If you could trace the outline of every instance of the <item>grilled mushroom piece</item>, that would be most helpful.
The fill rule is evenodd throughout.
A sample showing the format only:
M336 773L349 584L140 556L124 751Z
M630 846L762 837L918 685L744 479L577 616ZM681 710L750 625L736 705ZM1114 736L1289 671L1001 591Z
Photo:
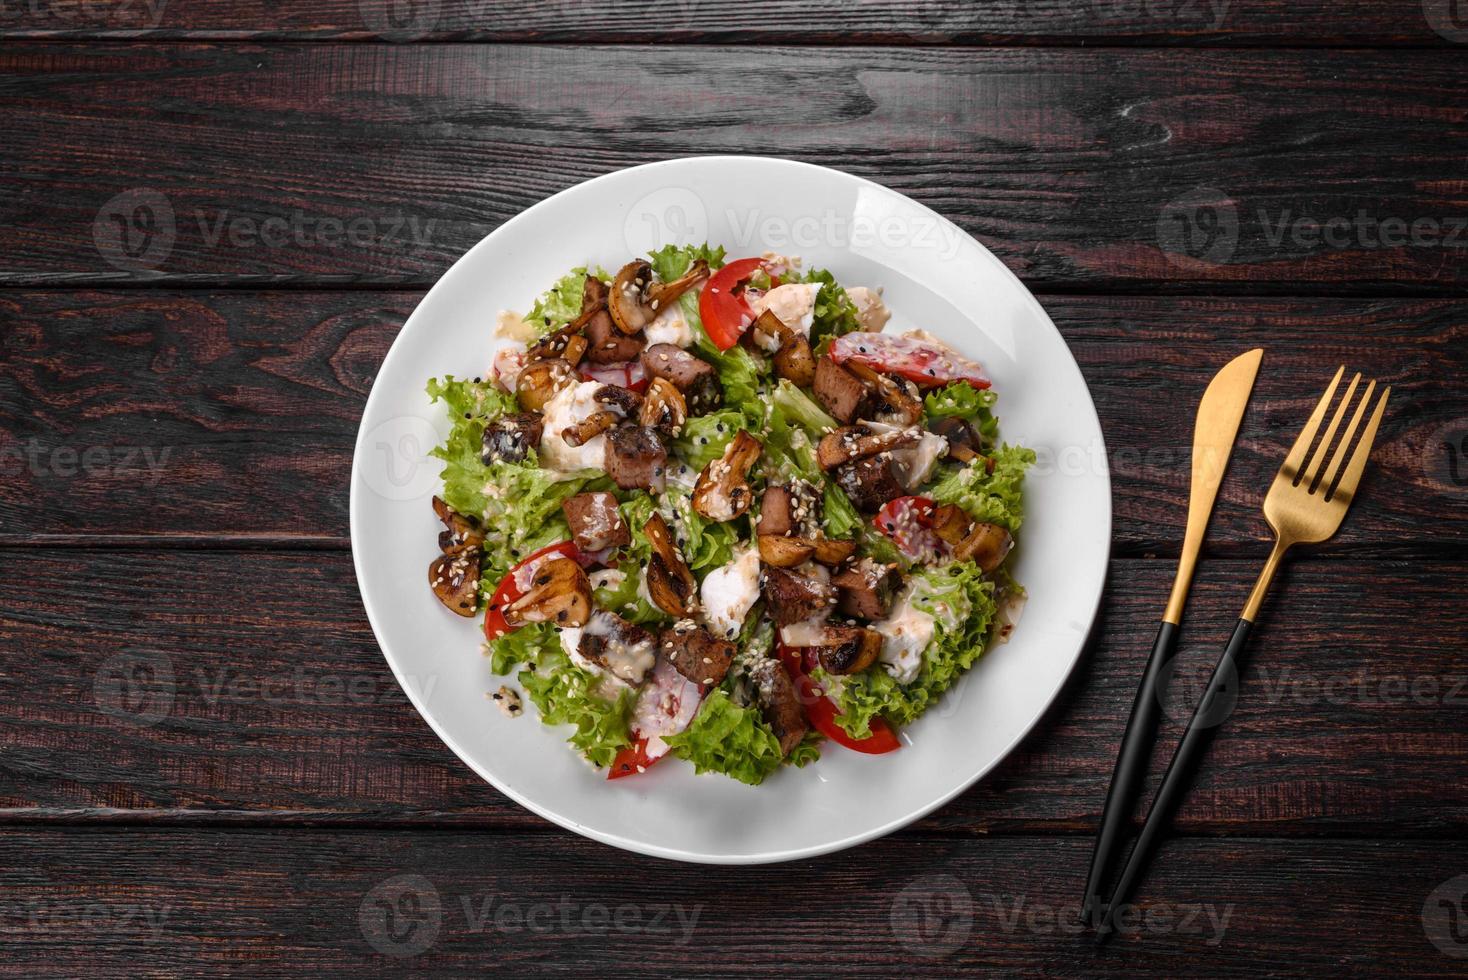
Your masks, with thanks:
M642 404L639 419L642 425L655 429L669 438L675 438L681 430L688 417L686 402L682 394L671 382L664 378L652 378Z
M757 535L758 546L761 559L765 564L779 568L793 568L802 564L813 556L815 549L814 544L802 538L773 535Z
M483 432L481 458L483 463L488 465L496 461L516 463L524 460L530 450L539 444L543 433L543 419L539 412L524 412L503 415L487 424Z
M765 310L756 319L744 336L762 350L773 351L773 364L777 375L786 378L799 387L810 387L814 381L816 366L808 339L802 334L794 330L770 310Z
M737 433L720 458L710 461L699 476L691 498L692 507L702 516L714 522L728 522L748 510L752 500L752 490L748 483L748 474L762 451L763 445L746 431L742 430Z
M550 622L559 627L577 627L585 625L591 614L592 608L591 586L588 578L578 563L568 558L557 556L546 561L535 569L529 589L521 596L506 606L502 611L507 624L516 627L533 622Z
M878 433L874 433L864 425L842 426L823 436L817 446L817 461L822 470L829 470L853 461L869 457L918 442L921 434L917 429L900 429Z
M687 679L699 684L711 686L720 683L727 673L736 650L735 644L715 636L709 631L692 620L685 619L662 631L659 637L659 647L672 665Z
M834 674L854 674L865 670L875 661L880 652L883 640L882 635L872 630L858 627L826 627L824 631L825 642L819 648L817 655L820 665L828 672Z
M429 566L429 581L435 595L446 608L460 616L467 618L474 616L477 608L480 573L480 548L476 545L438 556Z
M645 489L660 494L665 487L667 450L656 430L640 425L624 425L612 430L607 438L603 467L621 489Z
M903 386L901 382L877 372L864 364L853 360L846 363L845 368L870 387L886 405L899 424L907 426L914 425L921 419L923 412L923 403Z
M977 457L982 451L982 440L975 428L965 419L957 417L942 417L929 422L928 429L932 432L943 437L948 443L949 455L961 462L968 463Z
M574 371L570 363L559 357L540 360L529 364L520 371L516 384L516 398L521 408L528 412L540 412L561 387L575 380Z
M850 559L855 552L858 544L852 540L831 539L822 537L812 540L815 561L823 565L832 566L837 566Z
M817 359L814 372L813 389L817 399L830 414L843 424L848 424L857 419L868 415L873 399L872 393L862 381L844 367L837 364L828 357Z
M632 260L619 271L611 287L608 299L608 309L617 328L625 334L630 335L640 332L669 304L708 275L708 264L702 260L697 260L685 275L671 282L654 282L650 264L642 260Z
M438 543L441 551L447 555L468 547L477 547L483 545L484 537L479 520L469 515L461 514L450 507L439 496L433 496L432 503L435 514L447 529L439 534Z
M749 672L764 718L777 737L783 755L788 755L803 739L808 727L798 693L784 666L777 659L763 659Z
M528 362L560 357L572 365L577 364L587 348L586 338L582 336L583 322L579 319L574 321L543 336L527 349L526 358Z
M1007 530L996 524L979 522L975 524L970 532L954 549L955 560L973 560L985 574L992 573L1001 565L1014 546L1013 538Z
M569 446L579 447L598 435L609 430L619 423L620 417L617 413L603 410L593 413L581 421L562 429L561 437Z
M644 399L642 395L625 387L607 384L600 387L593 394L593 400L615 411L622 418L633 418L638 414Z
M951 504L945 504L934 509L931 516L932 528L939 538L951 545L956 545L967 537L972 526L972 522L961 508Z
M654 513L644 526L644 532L653 550L646 571L648 591L653 603L665 612L676 617L689 617L694 611L698 583L679 552L665 521L660 514Z

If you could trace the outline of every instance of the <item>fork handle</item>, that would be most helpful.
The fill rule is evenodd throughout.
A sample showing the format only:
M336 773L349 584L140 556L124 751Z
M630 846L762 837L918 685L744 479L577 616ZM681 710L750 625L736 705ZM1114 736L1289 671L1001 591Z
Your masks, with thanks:
M1119 906L1127 900L1143 871L1173 810L1182 797L1219 723L1214 714L1218 701L1227 691L1230 681L1238 678L1237 662L1246 644L1253 625L1249 618L1241 618L1238 623L1197 707L1162 781L1140 834L1108 903L1098 933L1109 933Z
M1156 737L1158 717L1166 685L1166 670L1173 658L1179 631L1178 624L1164 620L1160 625L1151 654L1146 664L1119 750L1099 827L1083 899L1082 920L1095 924L1099 914L1099 900L1105 874L1117 846L1125 832L1144 777L1148 769L1152 747Z

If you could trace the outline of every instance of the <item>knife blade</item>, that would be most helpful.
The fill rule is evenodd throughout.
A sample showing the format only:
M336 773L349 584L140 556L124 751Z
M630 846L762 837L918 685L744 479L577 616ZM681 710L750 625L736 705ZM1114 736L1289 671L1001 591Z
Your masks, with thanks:
M1206 530L1246 406L1262 360L1263 349L1253 349L1233 359L1216 374L1204 392L1196 418L1192 456L1190 497L1185 535L1173 586L1163 617L1164 622L1179 625Z

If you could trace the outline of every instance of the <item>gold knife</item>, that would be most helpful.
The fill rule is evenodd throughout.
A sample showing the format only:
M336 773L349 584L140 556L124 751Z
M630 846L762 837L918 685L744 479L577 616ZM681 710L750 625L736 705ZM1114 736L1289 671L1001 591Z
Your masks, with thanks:
M1101 820L1083 900L1083 919L1097 923L1101 914L1097 900L1102 877L1118 842L1128 824L1149 759L1165 688L1164 677L1173 657L1181 619L1205 533L1263 355L1263 349L1254 349L1233 359L1214 376L1200 402L1195 425L1191 473L1191 487L1186 530L1174 582L1121 745Z

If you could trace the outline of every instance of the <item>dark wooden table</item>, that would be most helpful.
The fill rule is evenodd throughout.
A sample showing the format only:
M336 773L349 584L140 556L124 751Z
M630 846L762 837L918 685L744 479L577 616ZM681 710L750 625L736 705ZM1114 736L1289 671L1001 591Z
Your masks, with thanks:
M1443 0L1035 0L1031 2L558 2L334 0L3 0L0 15L0 971L24 976L105 971L329 973L503 968L520 973L910 976L981 970L1039 974L1457 974L1468 968L1468 659L1464 659L1468 476L1468 83L1468 6ZM347 537L348 474L356 425L376 368L405 317L450 262L499 223L556 190L632 163L714 151L787 155L869 176L941 210L994 250L1041 297L1081 364L1102 417L1115 481L1114 561L1096 640L1045 721L991 777L916 826L854 851L784 866L720 870L649 860L586 841L535 818L471 775L405 702L383 662L358 601ZM1266 612L1239 698L1120 939L1101 950L1070 926L1115 751L1182 535L1192 403L1217 365L1255 344L1268 348L1189 611L1182 676L1198 680L1220 648L1268 541L1258 501L1321 382L1342 361L1393 384L1394 400L1362 496L1336 540L1291 564Z

